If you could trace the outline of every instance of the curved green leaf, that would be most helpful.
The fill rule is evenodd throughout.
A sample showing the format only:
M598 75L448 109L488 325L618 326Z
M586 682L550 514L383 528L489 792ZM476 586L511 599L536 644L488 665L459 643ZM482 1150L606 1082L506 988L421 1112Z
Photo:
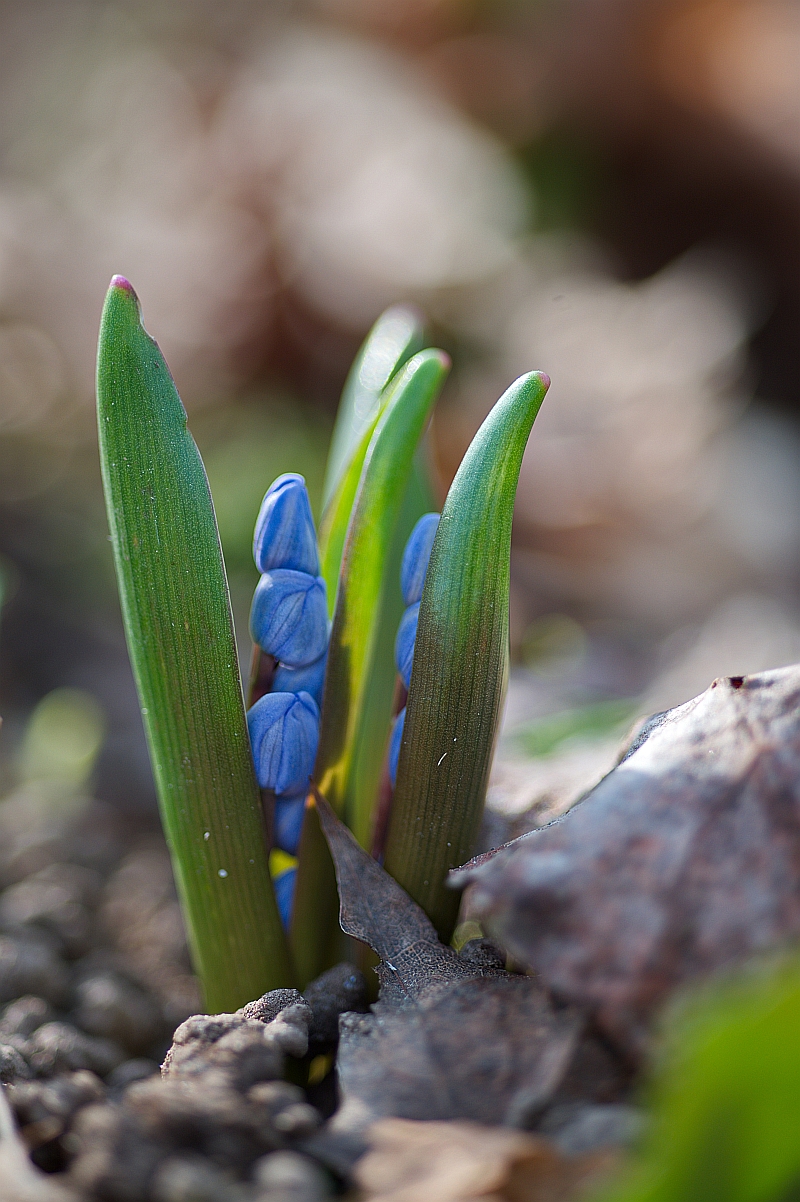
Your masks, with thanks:
M326 581L329 614L332 618L335 608L341 563L350 519L363 469L364 461L377 423L386 403L384 399L362 436L321 518L318 534L320 553L320 573Z
M330 643L315 780L328 801L366 847L369 843L374 793L368 796L358 778L359 749L364 747L367 728L375 739L374 716L365 705L375 661L382 603L394 539L418 443L449 369L449 360L442 351L427 350L417 355L399 372L370 442L346 537ZM312 809L304 825L292 926L292 943L301 979L316 975L329 942L322 915L330 905L333 918L336 912L329 853ZM323 875L327 883L325 902L321 901ZM380 743L382 753L387 731Z
M323 493L323 504L326 511L369 426L373 428L381 407L382 393L401 366L423 347L424 324L420 313L409 306L397 305L386 310L372 327L351 368L342 393L329 451ZM352 501L359 478L366 448L365 443L355 478Z
M459 903L458 895L445 887L446 873L472 856L479 827L507 675L509 574L512 514L520 467L528 436L550 382L543 373L534 372L520 378L498 401L476 435L461 464L446 499L431 556L421 605L412 676L385 855L385 867L429 916L445 943L451 938Z
M247 732L226 578L211 497L200 454L187 428L185 411L157 344L143 328L137 297L127 281L115 276L107 296L101 324L97 372L98 420L102 471L126 634L166 833L194 961L210 1011L233 1010L270 989L293 983L290 960L270 880L260 804Z
M416 448L449 369L449 360L442 351L426 350L416 355L402 370L393 386L369 447L346 537L329 648L320 741L315 774L322 794L356 834L365 816L354 813L352 755L363 716L363 698L372 669L377 617L386 583L388 560L411 472Z

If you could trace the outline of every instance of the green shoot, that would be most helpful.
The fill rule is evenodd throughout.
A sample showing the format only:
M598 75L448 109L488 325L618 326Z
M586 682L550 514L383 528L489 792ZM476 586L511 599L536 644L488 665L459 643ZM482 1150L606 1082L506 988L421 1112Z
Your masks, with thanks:
M186 414L159 348L142 326L137 297L126 280L116 276L108 292L101 327L97 370L98 416L102 471L128 647L138 690L160 805L193 958L209 1011L232 1010L270 989L291 984L293 973L269 874L260 803L249 746L227 584L213 507L203 465L186 423Z
M472 856L478 833L507 675L509 576L512 513L520 468L528 437L550 381L543 373L533 372L517 381L498 401L476 435L450 488L434 543L420 609L413 670L386 849L385 867L430 917L444 942L450 942L460 898L444 884L447 872Z

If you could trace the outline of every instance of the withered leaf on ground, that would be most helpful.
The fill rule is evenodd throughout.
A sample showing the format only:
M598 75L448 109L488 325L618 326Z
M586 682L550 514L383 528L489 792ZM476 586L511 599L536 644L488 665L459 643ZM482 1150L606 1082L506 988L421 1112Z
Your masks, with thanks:
M583 1016L573 1009L555 1010L546 995L531 979L469 962L439 942L431 922L394 880L366 853L318 795L320 818L336 867L343 930L370 945L381 958L381 995L371 1014L342 1016L337 1066L343 1105L333 1124L343 1130L349 1123L362 1128L375 1117L394 1116L410 1119L470 1119L485 1123L521 1125L546 1104L567 1072L583 1030Z
M382 1002L397 1005L414 1000L432 989L456 980L483 975L497 976L502 970L478 967L464 961L452 948L441 943L434 927L423 911L380 865L363 850L347 828L336 817L321 794L315 790L320 821L334 860L340 903L340 924L344 932L372 948L381 960L378 969Z
M565 1158L550 1143L520 1132L488 1128L465 1122L415 1122L398 1119L384 1119L373 1125L367 1133L370 1148L357 1167L355 1176L367 1202L467 1202L478 1199L489 1202L564 1202L575 1195L575 1190L597 1180L615 1161L610 1152Z
M800 665L746 677L721 678L698 697L648 723L618 766L577 806L549 826L530 833L452 874L456 885L470 884L470 911L488 926L507 949L562 1000L590 1008L606 1033L634 1055L645 1049L652 1014L677 985L703 976L800 936Z

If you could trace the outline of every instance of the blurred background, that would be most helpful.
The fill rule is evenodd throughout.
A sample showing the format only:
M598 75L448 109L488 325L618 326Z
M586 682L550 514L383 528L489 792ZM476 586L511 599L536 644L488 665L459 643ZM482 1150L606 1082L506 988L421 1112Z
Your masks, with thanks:
M243 648L255 572L249 552L252 526L263 491L279 471L302 471L316 501L338 395L354 351L381 310L395 300L418 303L455 366L431 432L441 497L480 419L518 373L540 367L554 379L523 465L514 531L512 621L514 676L491 800L498 810L554 812L607 768L626 722L691 697L721 673L743 673L800 660L800 10L793 0L234 0L3 0L0 4L0 557L4 603L0 628L0 783L7 793L43 779L93 781L96 796L133 812L152 812L153 789L121 627L99 477L93 403L93 367L99 314L110 275L128 275L175 376L211 478Z

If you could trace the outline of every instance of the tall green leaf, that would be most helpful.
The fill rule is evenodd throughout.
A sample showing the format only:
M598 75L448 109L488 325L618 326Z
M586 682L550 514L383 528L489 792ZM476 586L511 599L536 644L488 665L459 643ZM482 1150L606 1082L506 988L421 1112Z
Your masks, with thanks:
M385 867L429 915L444 942L450 940L460 900L445 885L446 873L472 856L479 827L507 675L509 578L512 515L520 467L528 436L550 382L543 373L535 372L519 378L498 401L476 435L461 464L446 499L433 547L421 604L412 675L385 855Z
M449 361L442 351L429 350L418 353L400 372L371 441L347 531L330 641L316 775L320 790L358 836L359 816L353 809L352 754L364 716L362 702L372 669L377 617L387 581L387 565L412 468L416 449L449 369Z
M372 327L351 368L342 393L328 456L323 494L323 507L328 508L334 493L368 427L373 426L381 406L382 394L391 379L404 363L423 347L423 322L420 314L412 307L397 305L386 310ZM355 479L357 485L361 467L359 463Z
M396 530L411 473L416 448L449 369L449 361L442 351L428 350L417 354L398 374L371 440L347 531L329 649L320 740L315 777L323 794L366 846L368 842L374 797L365 796L358 782L359 748L364 746L365 728L373 728L373 717L364 707L373 668L382 602ZM292 927L292 943L301 979L322 969L330 935L319 926L321 910L330 906L335 916L335 888L326 845L312 809L304 825ZM324 907L321 899L324 877L327 891Z
M107 296L101 324L97 372L98 418L102 472L128 647L136 681L162 815L195 966L210 1011L233 1010L270 989L293 983L291 964L271 885L258 791L247 732L227 584L211 497L201 458L187 427L185 411L159 348L142 326L138 299L127 281L115 276Z

